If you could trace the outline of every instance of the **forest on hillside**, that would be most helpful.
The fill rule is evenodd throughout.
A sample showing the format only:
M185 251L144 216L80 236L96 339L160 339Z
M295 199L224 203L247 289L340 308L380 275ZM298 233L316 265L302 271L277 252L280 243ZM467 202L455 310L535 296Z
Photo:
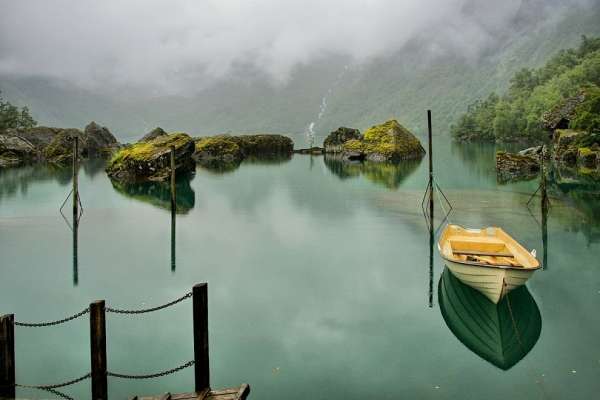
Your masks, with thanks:
M548 133L544 126L543 115L568 99L583 93L585 100L577 106L575 113L576 117L571 120L569 128L594 132L600 130L600 38L589 38L583 35L580 44L577 48L561 50L539 69L522 68L511 78L508 90L502 95L493 92L484 99L480 99L469 105L466 111L450 129L454 138L461 141L476 140L504 142L513 141L539 142L547 139Z

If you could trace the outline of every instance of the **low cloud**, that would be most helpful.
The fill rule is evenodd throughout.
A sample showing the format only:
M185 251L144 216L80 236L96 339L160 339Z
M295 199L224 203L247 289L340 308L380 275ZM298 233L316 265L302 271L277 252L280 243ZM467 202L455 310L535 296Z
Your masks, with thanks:
M139 88L159 94L175 93L201 87L240 71L258 71L283 85L296 67L332 55L344 55L359 63L397 51L412 40L427 36L431 54L453 52L474 58L517 24L520 18L543 17L549 6L562 10L572 5L586 3L581 0L510 0L500 1L454 0L252 0L173 0L169 1L147 0L116 1L66 0L47 1L20 0L3 3L0 15L0 75L39 76L69 81L83 87L100 90L108 88Z

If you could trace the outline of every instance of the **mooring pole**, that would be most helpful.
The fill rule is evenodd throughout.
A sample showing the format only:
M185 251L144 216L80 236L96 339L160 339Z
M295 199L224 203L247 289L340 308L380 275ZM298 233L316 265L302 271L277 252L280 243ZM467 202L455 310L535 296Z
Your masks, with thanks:
M175 273L176 267L176 214L175 209L172 209L171 214L171 271Z
M72 176L73 190L72 194L73 200L73 222L78 218L78 211L79 207L78 200L79 202L78 185L78 136L73 136L73 146L72 169Z
M543 255L543 269L547 269L547 254L548 250L547 235L547 219L549 207L549 201L547 193L547 185L545 169L545 147L543 145L541 155L541 198L542 226L542 233Z
M105 304L105 300L100 300L90 304L90 338L91 358L92 400L108 400L107 375L106 335Z
M208 325L208 306L207 283L202 283L193 286L193 317L194 339L195 380L195 391L199 392L210 387L209 358Z
M433 307L433 259L434 251L433 253L434 243L434 191L433 170L432 133L431 110L427 110L428 132L429 180L428 186L429 190L429 248L430 266L429 275L429 307Z
M16 397L15 379L15 360L14 337L14 314L0 316L0 398L13 399Z
M171 177L170 181L171 195L171 206L172 210L176 210L176 175L175 152L175 146L171 146L170 149L170 159Z
M78 286L78 235L79 213L78 175L78 136L74 136L73 139L72 173L73 191L72 190L73 201L73 252L73 282L74 286Z

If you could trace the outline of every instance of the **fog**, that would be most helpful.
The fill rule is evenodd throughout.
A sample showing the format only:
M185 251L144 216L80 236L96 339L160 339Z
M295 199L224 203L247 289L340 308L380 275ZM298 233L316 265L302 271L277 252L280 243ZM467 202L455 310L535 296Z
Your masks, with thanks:
M433 55L456 54L472 59L523 25L554 16L574 5L590 3L582 0L515 0L493 1L461 0L228 0L176 1L138 0L119 1L63 0L49 1L20 0L2 3L0 13L0 74L21 77L42 77L68 81L87 89L104 90L111 88L144 90L156 95L175 94L200 89L211 82L252 73L265 76L276 85L285 85L296 67L334 56L343 55L360 64L400 50L411 41L426 38L426 50Z

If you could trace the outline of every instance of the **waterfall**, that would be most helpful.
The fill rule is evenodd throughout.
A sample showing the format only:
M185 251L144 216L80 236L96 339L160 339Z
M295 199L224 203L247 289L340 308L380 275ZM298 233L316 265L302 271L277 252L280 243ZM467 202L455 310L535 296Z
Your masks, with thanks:
M328 89L325 95L322 97L320 106L319 111L315 120L311 121L308 125L305 131L305 135L307 142L309 148L314 146L316 138L315 125L318 124L324 115L327 109L328 104L327 101L328 97L333 93L333 89L339 84L344 75L348 69L348 65L345 65L342 70L337 76L334 82Z

